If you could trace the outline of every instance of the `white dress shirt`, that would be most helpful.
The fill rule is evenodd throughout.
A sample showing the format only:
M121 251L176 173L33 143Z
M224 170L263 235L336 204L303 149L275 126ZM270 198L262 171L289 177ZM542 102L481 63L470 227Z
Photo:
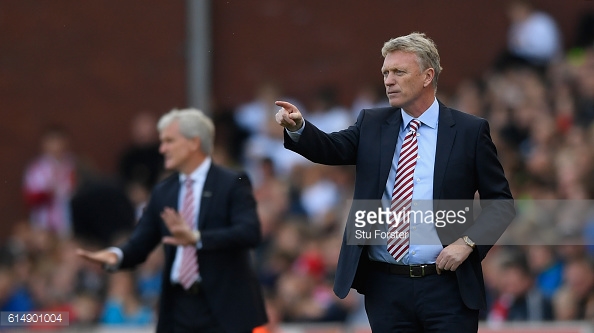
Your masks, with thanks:
M196 212L195 213L196 220L193 224L197 231L198 228L198 219L200 212L200 207L204 184L209 170L213 161L208 157L189 175L187 175L180 173L179 177L180 181L180 188L178 198L178 204L177 211L181 213L183 202L182 198L184 198L186 192L184 183L188 177L194 180L193 188ZM179 274L181 262L182 260L183 246L177 246L175 258L171 270L170 279L172 283L179 283ZM123 252L118 247L111 247L107 250L114 252L118 257L118 263L112 267L106 266L107 271L116 271L123 259ZM195 247L201 248L202 244L199 240Z
M190 175L180 174L180 191L178 197L178 212L182 211L183 200L180 198L184 198L186 193L185 182L189 178L194 181L193 185L193 189L196 211L194 215L196 219L193 224L196 229L194 230L198 230L198 219L200 212L200 205L205 181L212 162L210 157L207 157L199 167L193 171ZM172 266L170 278L172 283L179 283L179 273L182 260L183 246L177 246L175 259ZM201 248L201 242L198 240L197 248Z

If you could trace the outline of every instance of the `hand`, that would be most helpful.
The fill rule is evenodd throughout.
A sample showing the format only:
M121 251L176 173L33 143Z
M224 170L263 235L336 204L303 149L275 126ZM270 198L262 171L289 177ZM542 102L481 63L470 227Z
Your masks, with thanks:
M96 263L102 265L115 266L118 262L118 257L115 253L111 251L106 249L94 252L84 250L80 248L76 250L76 254L81 257L91 262Z
M302 127L303 123L303 117L300 111L295 106L290 103L282 101L278 101L274 103L282 108L276 113L275 118L278 124L282 126L288 130L294 132L298 130Z
M438 274L445 270L454 271L458 268L460 264L466 260L473 250L470 246L468 246L461 238L444 248L438 256L436 260L436 265Z
M167 236L163 237L162 242L165 244L180 246L196 245L199 239L199 231L197 235L190 228L186 222L181 215L172 208L166 207L161 214L161 216L165 223L172 236Z

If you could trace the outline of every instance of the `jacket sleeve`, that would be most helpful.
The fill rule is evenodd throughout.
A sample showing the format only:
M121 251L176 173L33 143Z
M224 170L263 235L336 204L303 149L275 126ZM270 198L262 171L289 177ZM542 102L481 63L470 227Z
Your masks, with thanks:
M218 228L212 228L201 230L201 240L202 244L201 251L205 251L236 248L252 248L257 246L261 240L261 233L260 224L256 209L256 203L254 198L251 184L248 177L243 173L231 184L229 193L226 202L226 207L218 207L218 209L225 209L229 212L227 216L228 222L225 226Z
M306 120L304 129L298 141L293 141L285 130L284 133L284 147L303 156L313 162L328 165L354 165L357 160L357 152L361 125L365 116L365 110L359 116L356 123L346 129L336 132L330 133L326 133L320 130L314 125Z
M465 233L478 244L477 248L481 259L485 257L488 251L500 237L512 221L516 214L512 195L507 181L505 177L503 168L498 159L495 145L492 141L490 134L489 126L487 121L483 120L480 126L476 143L475 157L476 171L476 181L480 198L481 211L474 223Z
M145 211L136 226L132 234L126 243L118 248L122 249L123 259L119 267L121 269L132 268L139 264L144 262L153 249L160 243L161 239L160 227L161 219L157 206L155 197L153 194L146 207Z

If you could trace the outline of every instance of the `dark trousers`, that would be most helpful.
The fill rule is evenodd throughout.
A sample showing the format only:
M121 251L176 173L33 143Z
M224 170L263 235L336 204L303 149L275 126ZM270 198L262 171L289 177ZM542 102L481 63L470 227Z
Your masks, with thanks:
M193 293L185 291L181 286L177 285L173 289L175 301L173 305L173 314L174 314L172 327L167 331L173 333L226 333L214 317L202 292L198 291Z
M472 310L466 307L461 298L455 273L451 272L445 272L440 275L436 274L418 278L414 278L404 275L394 275L371 268L365 287L365 307L373 332L380 333L426 332L455 333L476 333L478 329L478 310Z

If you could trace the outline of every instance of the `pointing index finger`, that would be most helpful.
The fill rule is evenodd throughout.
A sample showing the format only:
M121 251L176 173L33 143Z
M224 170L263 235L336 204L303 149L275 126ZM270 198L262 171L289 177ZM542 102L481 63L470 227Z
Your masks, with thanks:
M288 111L292 111L297 109L294 105L288 102L282 101L276 101L275 103L276 105L286 109Z

